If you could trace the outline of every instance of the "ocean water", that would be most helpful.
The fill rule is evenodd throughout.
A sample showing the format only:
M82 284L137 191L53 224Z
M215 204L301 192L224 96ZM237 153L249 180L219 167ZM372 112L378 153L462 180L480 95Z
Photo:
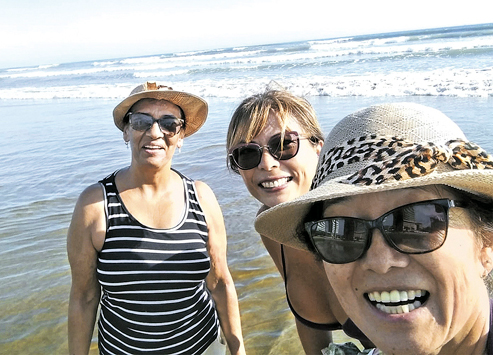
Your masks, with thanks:
M199 132L186 139L181 152L174 157L174 167L192 178L205 181L212 187L222 207L228 235L228 260L239 294L244 335L248 354L300 354L301 350L292 318L285 301L282 281L253 227L254 216L259 204L249 195L240 178L226 169L225 137L231 114L244 97L262 90L272 81L308 99L315 108L326 134L338 120L357 109L376 103L403 101L418 102L441 110L458 123L470 139L493 153L493 24L372 35L236 48L224 48L208 51L162 54L137 58L97 59L93 61L18 68L0 69L0 224L0 354L67 354L67 313L70 273L66 253L66 233L77 197L84 188L117 169L129 164L130 156L119 131L112 122L111 111L137 84L147 80L162 81L175 88L203 96L209 103L210 112L207 122ZM94 342L91 353L98 353Z

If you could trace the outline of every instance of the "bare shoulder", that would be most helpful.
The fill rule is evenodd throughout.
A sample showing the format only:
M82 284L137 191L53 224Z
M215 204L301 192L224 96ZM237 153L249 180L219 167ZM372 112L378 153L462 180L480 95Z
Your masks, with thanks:
M75 241L79 240L79 244L84 242L80 238L89 239L96 249L104 243L104 232L106 228L105 220L104 199L104 195L103 190L100 184L96 183L86 188L80 195L75 206L71 222L68 233L68 237L69 241Z
M104 197L103 195L103 191L102 187L100 183L95 183L91 185L84 189L80 195L77 203L85 204L89 203L89 204L97 202L103 202Z
M199 195L199 197L205 198L210 197L216 198L213 191L210 187L209 185L202 181L198 180L197 180L195 181L194 181L197 192Z
M102 187L99 183L95 183L83 190L78 199L74 211L74 217L80 216L80 217L84 216L85 218L92 217L99 217L100 213L104 213L104 193Z
M199 200L202 206L207 209L211 211L217 211L218 207L220 210L219 204L215 195L213 191L210 186L205 183L201 181L195 181L195 185Z
M200 181L195 181L196 190L198 195L198 199L200 203L205 214L206 219L209 230L209 235L210 239L215 239L214 235L220 235L225 237L225 229L223 217L221 208L212 189L205 183Z

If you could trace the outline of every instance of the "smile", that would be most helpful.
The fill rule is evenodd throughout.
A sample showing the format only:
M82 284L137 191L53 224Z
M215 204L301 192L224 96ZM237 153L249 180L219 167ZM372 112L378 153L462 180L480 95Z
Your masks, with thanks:
M158 150L163 148L159 146L153 146L147 145L143 147L144 149L151 150Z
M287 178L282 178L275 180L270 181L262 182L259 184L264 188L275 188L286 184L292 179L285 177Z
M411 290L403 291L393 290L389 292L385 291L381 292L371 292L366 295L371 304L373 305L381 311L390 314L397 314L408 313L422 306L429 296L429 292L425 290Z

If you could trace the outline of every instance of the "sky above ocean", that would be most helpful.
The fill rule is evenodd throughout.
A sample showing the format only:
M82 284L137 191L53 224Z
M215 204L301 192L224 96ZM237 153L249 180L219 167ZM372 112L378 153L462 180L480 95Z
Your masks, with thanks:
M489 0L469 0L466 5L461 2L416 0L406 6L405 11L392 0L353 0L334 2L322 0L306 0L301 3L296 0L252 0L247 2L240 0L192 0L179 2L166 0L148 0L141 2L126 0L74 0L70 1L54 0L39 1L23 0L4 0L0 14L0 68L13 68L34 65L43 65L127 57L153 55L199 50L333 38L368 34L486 23L491 21Z

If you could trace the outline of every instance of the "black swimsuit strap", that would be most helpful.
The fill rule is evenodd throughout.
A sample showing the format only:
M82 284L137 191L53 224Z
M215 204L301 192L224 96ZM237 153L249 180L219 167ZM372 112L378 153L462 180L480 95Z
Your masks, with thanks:
M283 244L281 244L281 255L283 272L285 288L286 295L286 299L289 307L295 318L301 323L306 326L314 329L330 331L337 330L341 329L341 324L337 323L328 324L322 323L318 323L312 322L304 318L297 313L291 303L289 298L287 284L287 276L285 258L284 253Z

